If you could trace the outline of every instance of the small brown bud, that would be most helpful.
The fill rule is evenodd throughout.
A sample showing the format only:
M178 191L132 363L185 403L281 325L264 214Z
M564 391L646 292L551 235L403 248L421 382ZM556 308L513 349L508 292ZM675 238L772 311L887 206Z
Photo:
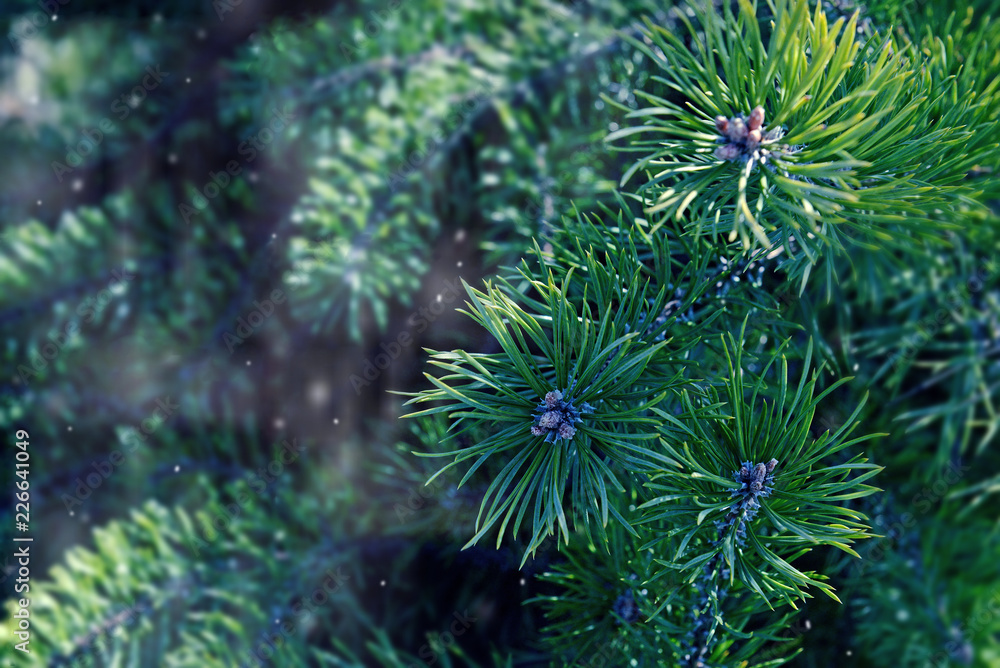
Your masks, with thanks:
M716 157L721 160L734 160L740 153L740 147L734 144L727 144L717 148L715 152Z
M733 141L740 142L745 140L747 136L747 127L745 123L742 119L736 118L729 124L728 135Z
M754 481L758 482L763 480L767 474L765 464L759 462L754 469Z
M558 411L548 411L542 415L539 421L539 426L548 429L555 428L560 424L561 416Z
M762 126L764 118L764 109L760 106L756 106L751 112L746 125L752 130L758 129Z
M749 144L756 145L760 143L762 138L761 131L758 129L751 129L748 134L747 140Z
M715 126L718 131L723 134L726 134L729 126L729 120L725 117L720 115L715 118Z
M778 464L778 462L774 457L766 464L766 470L768 474L772 473L774 469Z
M563 439L568 440L572 439L576 432L576 428L567 423L561 423L558 429L558 436Z

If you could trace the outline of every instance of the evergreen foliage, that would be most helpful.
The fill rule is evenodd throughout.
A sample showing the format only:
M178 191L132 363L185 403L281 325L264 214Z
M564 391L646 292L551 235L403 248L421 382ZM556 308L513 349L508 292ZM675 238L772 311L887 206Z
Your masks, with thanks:
M110 3L73 0L57 8L16 0L0 11L10 48L0 59L0 139L17 158L1 166L0 325L4 343L0 432L30 432L31 491L31 654L14 647L20 593L5 599L3 663L40 666L685 666L1000 666L1000 356L1000 5L994 0L874 0L863 8L844 0L418 2L278 3ZM3 511L2 542L17 546L13 504Z

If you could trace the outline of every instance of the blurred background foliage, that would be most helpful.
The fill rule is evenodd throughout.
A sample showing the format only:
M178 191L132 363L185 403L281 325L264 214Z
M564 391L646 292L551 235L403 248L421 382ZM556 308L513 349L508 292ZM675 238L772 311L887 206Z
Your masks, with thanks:
M0 143L12 158L0 164L0 356L0 427L7 443L18 428L30 433L32 655L18 654L6 632L0 658L15 665L253 666L249 655L277 632L274 666L540 666L588 659L579 638L619 638L623 652L655 657L660 637L613 616L633 572L645 578L650 561L623 538L613 550L548 542L518 571L529 530L493 550L486 544L459 551L474 531L477 509L501 464L487 464L461 489L456 471L423 485L439 466L410 452L440 452L447 424L439 415L400 423L402 398L388 392L423 386L424 348L497 352L498 344L453 311L465 299L450 287L504 272L532 253L555 268L583 264L573 238L613 251L624 240L604 234L626 204L617 189L632 156L611 151L602 140L623 125L640 89L657 90L656 68L634 45L643 17L670 26L669 3L646 0L359 0L354 2L6 0L0 13ZM965 230L947 251L929 244L920 257L861 251L838 255L820 270L832 279L790 293L780 290L783 258L744 262L672 239L670 277L689 271L712 278L696 293L675 293L697 337L676 336L667 344L716 374L723 357L714 339L749 315L747 359L766 356L768 340L817 338L817 356L873 392L863 414L867 431L891 434L878 443L884 494L851 503L885 533L902 512L916 513L915 528L865 547L879 551L862 573L850 558L818 551L807 565L830 573L845 605L811 599L779 643L763 636L733 650L740 666L792 657L789 665L923 666L950 643L946 665L1000 666L998 502L998 362L997 164L984 164L969 172L991 210L948 221ZM997 127L1000 40L996 2L876 1L865 7L859 31L898 25L898 40L927 55L938 83L981 98L977 122ZM813 430L835 427L857 406L856 395L838 388ZM0 517L0 543L13 546L13 503ZM668 611L654 621L667 634L680 632L685 619ZM745 631L755 604L741 600L732 614ZM13 558L3 561L4 597L13 599ZM949 464L964 473L943 491L934 487ZM127 452L107 477L100 474L115 449ZM5 498L14 485L12 456L2 475ZM654 609L638 587L629 594L644 613ZM854 13L845 1L828 0L826 12ZM997 138L986 130L974 140L985 147Z

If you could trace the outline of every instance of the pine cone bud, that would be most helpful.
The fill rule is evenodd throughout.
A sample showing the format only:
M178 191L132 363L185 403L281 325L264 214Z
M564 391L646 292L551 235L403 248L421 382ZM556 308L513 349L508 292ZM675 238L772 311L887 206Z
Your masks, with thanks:
M773 457L766 465L767 474L773 473L774 468L778 465L778 461Z
M761 131L758 129L753 129L748 132L748 144L755 146L759 144L762 138Z
M548 411L542 415L539 421L539 426L547 429L556 428L559 424L561 420L561 414L557 411Z
M716 157L721 160L734 160L740 153L740 147L734 144L727 144L717 148L715 152Z
M547 393L544 398L545 403L548 408L555 408L563 398L562 392L558 390L554 390Z
M764 118L764 109L760 106L756 106L751 112L747 122L747 125L750 130L754 130L758 129L762 126Z
M729 124L728 135L733 141L740 142L746 139L748 130L746 124L742 119L736 118Z
M763 481L767 474L765 464L759 462L754 469L754 473L753 480L756 482Z
M562 423L559 427L558 432L558 436L563 439L568 440L572 439L576 432L576 429L568 423Z
M726 134L729 126L729 120L725 117L720 115L715 118L715 126L718 131L723 134Z

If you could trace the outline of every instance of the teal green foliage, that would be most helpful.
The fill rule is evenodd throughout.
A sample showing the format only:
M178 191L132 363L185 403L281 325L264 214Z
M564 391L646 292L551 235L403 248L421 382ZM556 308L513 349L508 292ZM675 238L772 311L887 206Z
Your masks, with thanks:
M587 475L589 453L572 441L562 445L531 428L531 402L583 369L623 369L620 381L635 389L634 416L615 416L622 428L653 417L662 431L616 479L635 502L618 506L604 543L611 560L593 573L573 556L550 577L566 594L547 598L554 644L569 659L586 663L588 648L615 647L615 656L655 657L670 651L681 665L748 665L763 638L777 638L793 613L765 620L763 611L779 602L798 609L818 589L839 603L828 573L794 565L825 544L860 559L854 543L877 536L859 500L880 490L866 482L882 470L867 453L883 451L911 463L915 482L935 480L942 465L986 454L994 429L991 338L993 275L974 243L992 242L996 217L988 207L996 152L992 62L977 49L991 38L988 22L973 33L952 17L953 39L968 44L968 69L949 60L949 48L925 25L920 44L850 12L834 19L804 2L680 7L629 41L662 70L637 97L648 103L639 109L618 105L634 123L607 136L625 152L641 154L621 181L638 192L642 213L577 214L534 246L542 266L523 263L485 293L469 287L469 314L496 339L502 352L484 357L459 350L432 355L431 364L446 370L414 402L432 401L456 423L495 424L492 437L454 450L455 464L469 460L465 483L484 460L503 454L508 465L492 482L499 494L471 545L496 521L504 488L510 505L500 531L513 516L517 527L541 479L550 485L549 497L536 497L532 548L545 536L560 536L571 555L602 550L588 527L577 540L558 521L587 505L576 497L578 470L603 497L607 475ZM884 435L873 429L851 436L865 417L874 418L844 367L854 369L892 408ZM948 293L959 302L916 352L896 349ZM644 627L623 627L614 602L633 584L642 588ZM946 492L989 506L990 478L970 486L966 477ZM655 560L638 569L619 551L646 535L633 554L649 549ZM898 451L899 423L920 434L921 451ZM615 323L633 339L608 342L589 333ZM766 487L745 506L738 503L758 468L764 480ZM763 665L789 659L797 639L782 652L779 645L760 653ZM872 311L850 309L866 302L892 307L887 328ZM756 138L726 129L739 121L762 131ZM971 271L983 271L973 291L957 287ZM559 489L567 506L543 513ZM819 400L835 396L841 408L827 413ZM625 462L595 438L608 463ZM695 589L685 597L670 584L679 580ZM553 481L554 461L573 473ZM596 410L591 421L605 431L604 416ZM560 372L558 359L581 360ZM808 371L815 348L820 368ZM629 355L642 373L630 376ZM746 281L730 294L733 277ZM743 633L752 618L757 634Z
M463 450L454 463L477 456L470 473L489 457L512 450L514 455L483 501L484 525L471 542L477 541L504 514L500 534L517 512L512 531L516 532L528 508L534 501L533 530L529 553L558 525L564 540L570 539L562 498L569 479L578 508L589 501L589 510L605 524L609 513L619 516L607 499L607 485L620 487L604 458L627 470L641 469L657 457L641 443L654 437L655 420L639 415L660 399L661 388L655 385L636 391L648 361L663 344L634 352L637 333L625 334L625 320L635 321L645 304L645 292L633 292L617 315L624 319L617 325L608 309L598 320L585 304L581 315L549 275L547 283L533 282L540 298L531 310L524 310L498 287L488 286L486 293L469 289L474 312L469 314L499 341L503 352L496 355L469 355L461 352L437 354L433 363L448 374L432 380L440 390L419 396L415 401L451 400L456 406L438 406L413 415L430 414L461 407L465 410L451 414L474 423L503 424L503 430ZM540 439L532 427L545 427L537 411L551 410L550 393L560 393L560 399L579 411L579 422L569 425L570 434ZM607 286L621 295L622 286ZM508 495L507 488L516 479L517 483ZM611 294L597 295L599 302ZM662 293L654 302L662 305Z
M794 605L793 597L803 597L805 585L833 596L832 589L813 574L801 572L787 562L820 545L832 545L855 555L849 544L869 536L865 514L835 504L878 491L862 482L876 475L880 469L860 454L833 465L833 455L872 437L848 439L860 408L834 433L826 432L814 439L809 432L819 400L849 378L829 385L819 397L813 397L818 373L806 380L812 349L807 349L800 383L789 384L787 360L782 359L780 369L776 369L777 387L769 388L763 379L778 361L777 355L768 361L757 381L751 384L744 381L742 354L731 337L725 353L732 356L724 398L710 392L703 400L720 412L709 419L699 418L689 397L684 396L686 436L680 443L663 442L671 463L662 473L655 474L648 486L656 496L639 507L648 510L643 521L656 522L666 530L649 544L677 535L681 537L679 548L663 562L681 573L696 571L720 552L730 567L730 583L737 580L766 598L779 597ZM765 462L776 460L774 488L759 511L775 529L759 538L750 519L724 522L717 536L712 536L723 515L729 512L740 483L723 474L740 469L742 462ZM704 546L693 558L684 548L697 546L698 538Z
M999 387L1000 9L994 0L875 0L863 8L845 0L742 0L736 3L363 1L303 13L296 4L241 22L238 6L220 17L214 4L118 7L72 0L28 38L22 29L38 4L17 0L0 17L13 46L0 61L0 139L16 159L2 165L0 280L4 373L0 429L30 431L32 512L39 539L31 560L32 655L1 645L0 658L33 666L255 666L250 654L277 633L272 663L285 666L423 666L612 665L649 666L998 666ZM169 76L119 118L143 68L160 63ZM114 125L79 162L70 155L104 118ZM85 481L116 449L127 454L96 487ZM430 319L447 278L465 291ZM12 545L13 510L6 511L1 534ZM5 630L13 627L17 600L5 601ZM274 296L260 324L249 313ZM218 180L231 159L241 171Z
M635 41L663 71L663 94L643 93L650 105L629 114L646 123L616 131L608 139L651 133L653 138L632 144L647 154L622 178L625 184L634 171L643 170L649 175L640 188L652 212L664 219L682 219L687 211L689 229L716 236L728 230L728 241L739 239L745 248L782 246L795 275L805 278L818 257L851 245L887 249L930 237L946 223L925 220L934 209L959 210L977 207L963 178L976 165L996 159L997 146L987 124L973 135L986 108L972 90L960 98L954 89L945 112L932 116L927 104L941 104L949 80L923 64L921 55L902 49L888 36L857 37L857 16L829 24L819 6L812 17L805 1L777 3L771 11L742 2L738 13L701 9L696 27L678 10L677 20L690 26L690 43L669 28L649 25L645 42ZM727 140L716 119L746 118L758 106L763 109L762 135L736 159L718 157ZM944 55L937 60L938 69L948 66Z

